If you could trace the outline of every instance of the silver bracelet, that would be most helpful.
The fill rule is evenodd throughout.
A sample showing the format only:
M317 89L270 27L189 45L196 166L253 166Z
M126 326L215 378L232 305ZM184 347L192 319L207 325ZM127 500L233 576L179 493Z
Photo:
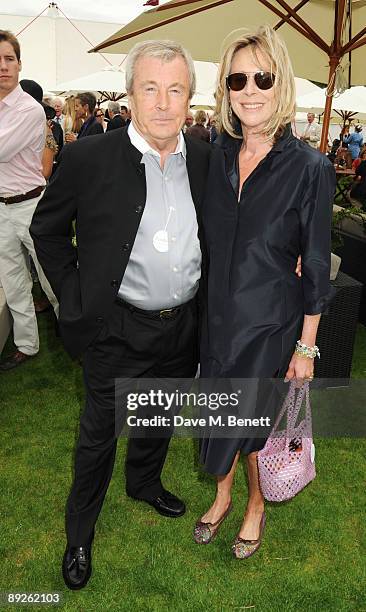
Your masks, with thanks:
M319 349L315 344L313 347L309 347L305 344L298 340L296 343L295 353L301 356L310 358L312 359L316 357L320 358L320 353Z

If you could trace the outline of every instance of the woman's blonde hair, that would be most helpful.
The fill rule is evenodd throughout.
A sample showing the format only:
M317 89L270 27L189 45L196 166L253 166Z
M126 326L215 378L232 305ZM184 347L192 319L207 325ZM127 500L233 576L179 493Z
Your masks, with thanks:
M296 112L296 94L293 70L286 46L274 29L266 25L260 27L255 31L243 30L238 38L227 47L220 64L216 94L216 113L219 119L219 130L224 131L235 138L242 138L243 136L238 128L240 124L239 120L233 112L231 108L229 91L226 84L226 78L230 73L232 61L236 52L249 46L259 67L258 51L269 61L270 71L275 75L274 90L274 103L275 111L261 132L270 140L280 135L283 131L285 125L293 120Z
M197 110L194 116L194 120L196 124L200 125L204 125L206 123L207 119L207 117L205 111L201 110Z
M64 131L77 133L80 131L82 124L82 120L76 118L75 103L75 96L72 95L66 99L62 112L65 117L64 127Z

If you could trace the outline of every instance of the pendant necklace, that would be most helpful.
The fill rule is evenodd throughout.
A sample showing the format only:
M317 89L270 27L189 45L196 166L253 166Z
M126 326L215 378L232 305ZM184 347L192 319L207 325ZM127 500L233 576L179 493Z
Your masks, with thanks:
M170 206L165 228L156 232L153 237L153 245L155 249L159 252L163 253L168 252L169 248L169 244L167 228L173 209L174 208Z

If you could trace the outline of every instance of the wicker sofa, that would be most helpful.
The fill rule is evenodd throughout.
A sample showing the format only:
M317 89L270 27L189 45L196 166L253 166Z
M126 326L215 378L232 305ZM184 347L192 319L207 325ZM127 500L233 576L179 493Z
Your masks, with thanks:
M360 222L357 218L352 216L343 220L340 224L340 230L339 232L343 242L342 246L338 247L335 251L342 259L340 267L341 271L362 283L363 288L359 313L359 321L366 326L366 235ZM333 209L334 213L343 210L338 205L334 205ZM361 213L363 218L366 220L366 213Z

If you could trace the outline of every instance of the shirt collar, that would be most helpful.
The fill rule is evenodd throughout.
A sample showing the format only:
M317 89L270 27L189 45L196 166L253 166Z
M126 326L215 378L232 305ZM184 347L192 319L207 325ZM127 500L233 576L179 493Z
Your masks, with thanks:
M134 125L132 120L128 126L128 135L133 146L143 155L146 153L150 153L160 158L160 153L152 148L144 138L139 134ZM185 160L186 158L186 146L182 131L179 132L177 146L175 150L172 154L181 154Z
M276 141L272 149L272 151L276 152L280 152L284 150L290 141L295 139L295 137L292 132L292 128L291 123L287 123L285 127L282 134Z
M15 104L20 96L24 93L22 88L21 87L19 83L8 95L4 97L1 101L2 102L8 106L11 106Z
M276 141L271 149L270 153L275 152L281 152L286 147L290 140L295 138L292 133L291 123L287 123L285 127L282 134ZM234 138L225 132L222 132L219 137L215 144L217 143L221 148L226 149L233 149L237 152L239 151L242 144L242 139Z
M90 124L94 122L95 117L92 114L83 124L81 130L82 131L87 128Z

